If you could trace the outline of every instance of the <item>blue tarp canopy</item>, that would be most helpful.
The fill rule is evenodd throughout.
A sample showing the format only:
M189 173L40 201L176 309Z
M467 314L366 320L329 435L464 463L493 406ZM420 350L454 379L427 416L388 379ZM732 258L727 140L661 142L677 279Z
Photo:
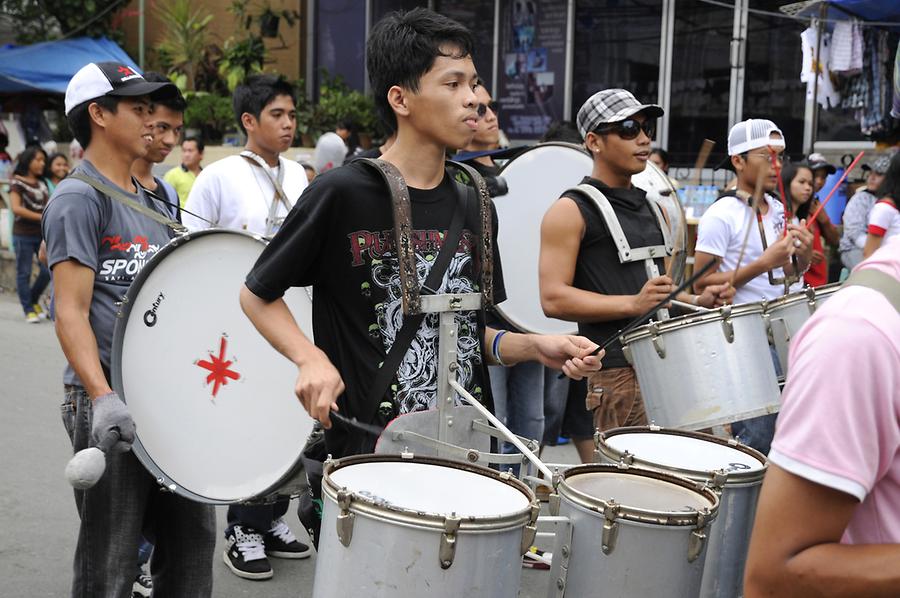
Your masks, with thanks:
M79 69L90 62L117 61L137 69L136 63L114 42L106 38L94 39L84 37L46 42L25 46L0 48L0 94L23 94L27 93L50 94L64 94L69 81Z
M896 23L900 28L900 3L896 0L822 0L818 2L811 2L796 14L800 16L815 17L819 15L820 8L823 3L827 5L826 18L840 20L856 17L864 20L888 23Z

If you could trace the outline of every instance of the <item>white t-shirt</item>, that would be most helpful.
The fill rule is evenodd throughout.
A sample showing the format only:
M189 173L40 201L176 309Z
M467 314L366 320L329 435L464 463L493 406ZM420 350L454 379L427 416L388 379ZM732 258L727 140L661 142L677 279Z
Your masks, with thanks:
M887 201L883 200L879 200L873 207L869 217L867 232L870 234L887 238L900 234L900 212L894 205Z
M183 222L191 231L215 227L237 230L244 230L263 235L267 235L267 221L271 204L275 196L275 189L266 173L257 165L238 155L233 155L217 161L205 167L196 178L185 205L185 209L209 221L210 223L183 212ZM298 163L279 156L279 167L269 169L274 179L278 179L278 169L283 169L284 177L281 185L292 207L308 184L305 169ZM283 219L289 211L279 199L275 214L277 220Z
M745 266L759 259L764 254L756 216L752 215L750 206L738 197L727 196L719 199L708 208L699 222L696 251L706 253L722 259L721 271L728 272L736 268L747 226L751 227L747 244L741 264ZM764 273L736 289L734 304L753 302L780 297L785 293L783 284L771 285L767 274ZM762 220L768 247L780 239L784 232L785 222L783 205L771 195L764 195L768 209ZM777 268L772 271L775 278L782 278L784 274L782 268Z

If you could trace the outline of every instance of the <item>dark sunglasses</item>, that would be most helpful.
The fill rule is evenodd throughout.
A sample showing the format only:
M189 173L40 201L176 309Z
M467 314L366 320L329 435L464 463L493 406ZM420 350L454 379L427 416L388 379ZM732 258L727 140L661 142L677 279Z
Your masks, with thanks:
M495 115L499 114L500 106L495 102L491 102L488 104L480 103L477 107L477 116L482 119L486 114L488 107Z
M656 131L656 120L652 119L648 119L641 123L635 119L627 119L620 122L599 126L597 132L601 134L614 133L624 140L632 140L638 137L642 130L651 140L654 136Z

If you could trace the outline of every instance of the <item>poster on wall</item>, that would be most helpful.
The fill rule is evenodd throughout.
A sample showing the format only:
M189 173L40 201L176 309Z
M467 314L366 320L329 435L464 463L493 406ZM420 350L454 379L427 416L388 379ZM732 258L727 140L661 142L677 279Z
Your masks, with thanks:
M555 0L514 0L502 4L500 27L501 66L495 101L499 102L501 126L509 139L539 140L552 122L563 119L567 6Z

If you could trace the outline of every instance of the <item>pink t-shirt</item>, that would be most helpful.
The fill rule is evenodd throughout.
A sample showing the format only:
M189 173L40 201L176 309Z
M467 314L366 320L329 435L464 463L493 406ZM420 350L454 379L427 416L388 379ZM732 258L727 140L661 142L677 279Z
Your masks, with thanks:
M861 501L844 533L843 542L855 544L900 543L900 315L882 294L868 288L852 286L841 289L821 306L792 340L789 358L790 370L769 459L780 467L800 477L854 496ZM886 239L880 249L856 269L875 268L900 280L900 236Z

